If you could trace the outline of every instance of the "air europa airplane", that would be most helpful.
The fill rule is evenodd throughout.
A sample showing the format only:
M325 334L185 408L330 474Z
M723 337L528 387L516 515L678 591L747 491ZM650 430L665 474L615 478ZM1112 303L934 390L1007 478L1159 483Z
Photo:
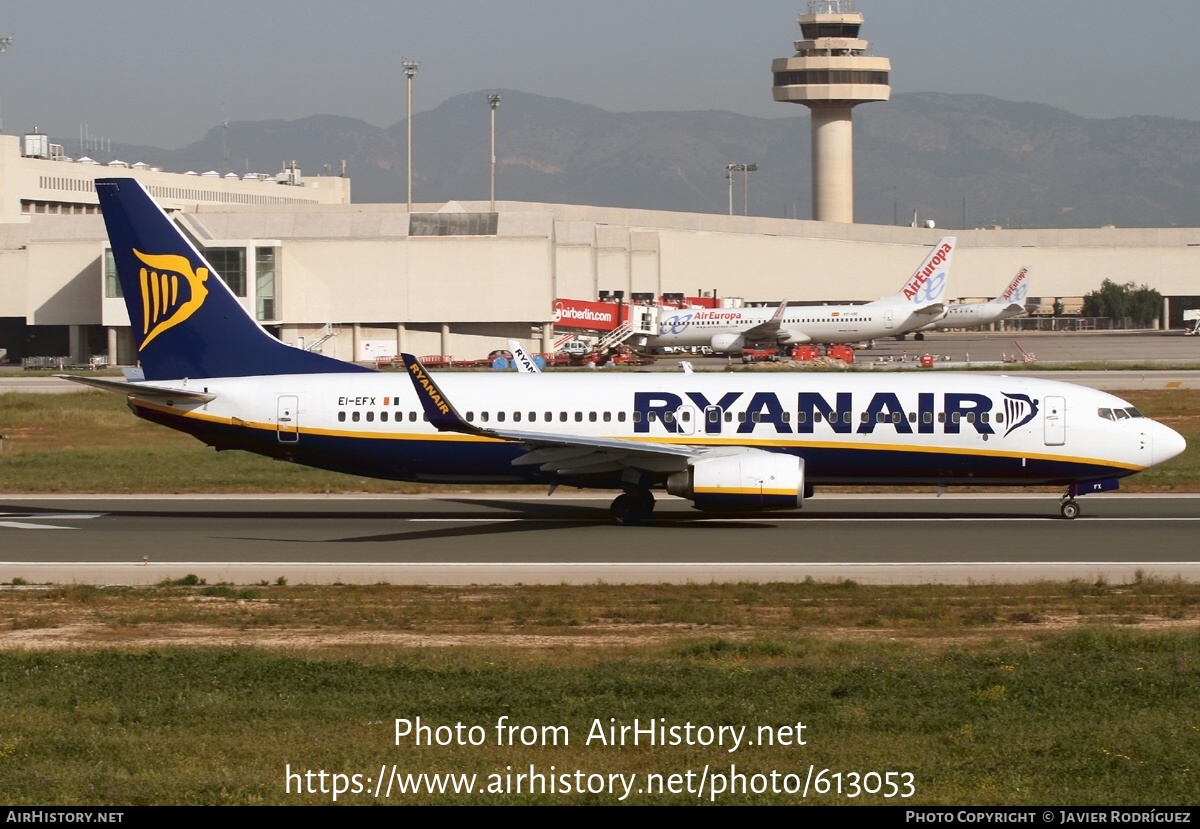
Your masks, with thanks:
M921 330L946 330L956 328L974 328L1018 316L1026 313L1025 301L1029 290L1028 267L1023 267L1012 280L1004 292L986 303L953 303L948 306L946 315L936 322L927 326Z
M134 179L99 179L96 184L146 380L131 383L84 376L71 379L126 395L137 416L189 433L218 449L240 449L310 466L388 479L452 483L538 483L618 489L611 511L619 524L647 520L660 489L688 499L699 509L717 511L795 509L820 484L1049 485L1064 487L1062 515L1078 515L1077 495L1116 489L1118 480L1175 456L1185 449L1182 437L1110 394L1058 382L992 375L908 374L833 375L728 373L551 374L445 373L435 377L412 355L403 355L406 374L380 373L293 348L273 338L253 320L201 255Z
M956 238L947 236L939 241L897 293L866 304L850 305L790 306L785 301L776 308L683 309L663 316L659 324L659 334L649 339L650 347L686 346L709 346L716 353L739 352L746 344L771 341L782 344L823 343L844 343L896 336L933 324L946 314L945 296Z

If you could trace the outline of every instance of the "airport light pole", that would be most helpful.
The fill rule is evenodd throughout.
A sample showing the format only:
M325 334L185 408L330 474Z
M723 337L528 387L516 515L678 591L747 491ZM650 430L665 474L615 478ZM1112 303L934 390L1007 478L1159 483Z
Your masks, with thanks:
M11 34L5 37L0 37L0 53L4 53L14 40L14 35ZM3 121L0 117L0 133L3 133Z
M758 163L749 163L751 164L739 165L744 174L744 215L748 215L748 176L750 172L758 171Z
M495 125L496 111L500 103L501 97L499 94L493 93L488 95L488 101L490 108L491 119L490 128L491 145L490 164L490 178L491 200L490 211L495 213L495 174L496 162L495 139Z
M733 180L735 172L743 172L744 176L744 215L748 215L748 174L759 169L757 163L744 164L742 163L731 163L726 165L728 182L729 196L729 202L728 211L729 215L733 216Z
M407 117L406 121L407 133L407 210L411 214L413 206L412 183L412 84L414 76L418 73L419 61L410 59L404 59L402 65L407 81Z

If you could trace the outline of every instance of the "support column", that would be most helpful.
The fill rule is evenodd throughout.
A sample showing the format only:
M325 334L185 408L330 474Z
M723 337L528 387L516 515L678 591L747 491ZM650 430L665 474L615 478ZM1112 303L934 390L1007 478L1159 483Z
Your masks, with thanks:
M449 357L450 356L450 347L449 343L450 333L450 326L447 324L442 324L440 334L440 344L439 346L441 355Z
M830 106L813 106L812 111L812 163L813 185L812 210L814 220L847 223L853 223L853 133L850 107Z
M395 325L396 331L396 348L397 356L403 353L407 352L406 331L406 326L402 322Z
M82 364L86 362L86 355L84 355L86 340L83 333L83 327L79 325L69 325L69 356L72 363L77 364Z
M114 366L119 364L117 329L113 327L106 328L107 342L107 353L109 366Z

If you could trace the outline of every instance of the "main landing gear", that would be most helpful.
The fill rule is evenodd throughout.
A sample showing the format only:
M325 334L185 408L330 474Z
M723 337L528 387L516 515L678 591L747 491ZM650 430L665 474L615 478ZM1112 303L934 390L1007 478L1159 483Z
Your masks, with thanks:
M653 494L649 489L636 488L627 490L615 498L610 507L610 513L616 525L633 526L647 521L651 518L655 502Z

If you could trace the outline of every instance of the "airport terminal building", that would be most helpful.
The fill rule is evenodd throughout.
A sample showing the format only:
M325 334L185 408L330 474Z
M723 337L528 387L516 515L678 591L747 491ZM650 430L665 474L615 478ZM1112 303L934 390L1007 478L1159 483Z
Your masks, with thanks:
M513 337L543 352L555 341L555 307L560 298L708 296L731 303L807 303L869 301L896 292L942 234L959 237L948 296L982 300L999 294L1022 266L1030 266L1031 295L1076 298L1098 288L1104 279L1150 285L1165 297L1161 327L1181 328L1183 310L1200 306L1200 228L990 229L950 230L504 201L420 204L353 204L347 178L303 176L294 166L272 176L174 173L128 163L68 159L42 136L0 136L0 346L12 361L34 356L66 356L80 364L97 355L120 365L135 362L128 318L113 267L93 185L96 178L127 176L141 181L203 253L259 322L286 342L347 360L369 361L404 351L481 358ZM653 325L652 307L641 325Z

